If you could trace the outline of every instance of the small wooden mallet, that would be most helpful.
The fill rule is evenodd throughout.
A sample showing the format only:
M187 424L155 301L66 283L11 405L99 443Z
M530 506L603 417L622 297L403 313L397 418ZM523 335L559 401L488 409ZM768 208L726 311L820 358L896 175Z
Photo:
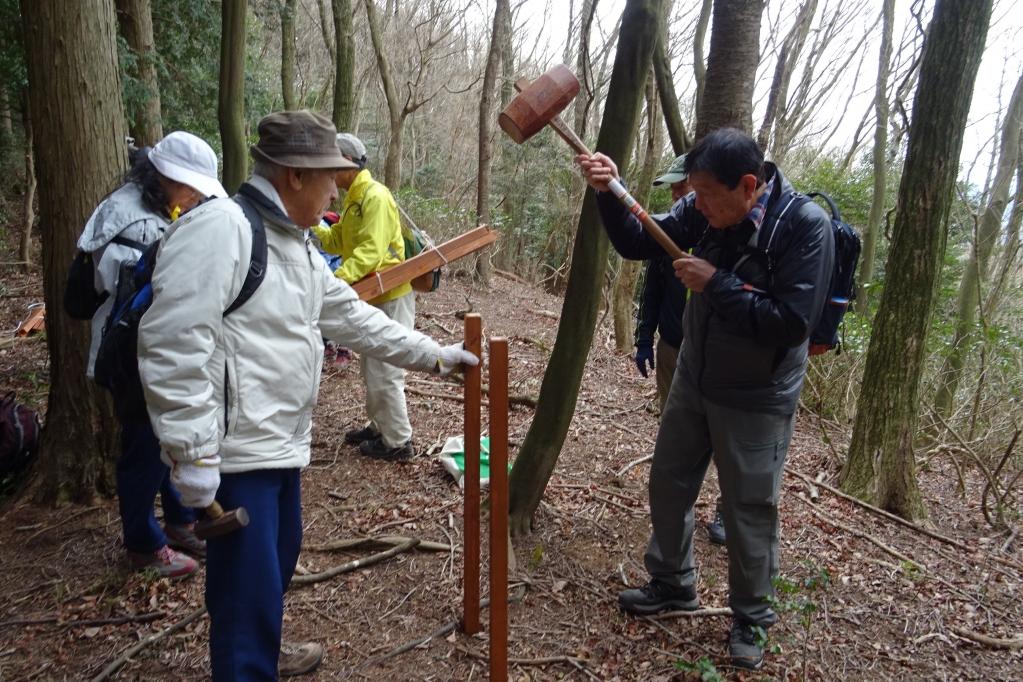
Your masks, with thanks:
M519 145L548 125L579 154L590 156L590 151L571 128L558 116L578 93L580 87L578 80L568 67L558 64L531 83L526 79L520 79L514 84L519 93L500 114L498 120L499 126ZM673 259L683 258L683 252L648 214L644 209L618 180L614 179L608 183L611 191L639 220L643 227Z
M224 535L249 525L249 516L245 508L241 507L225 512L217 501L213 501L205 510L206 518L201 520L196 524L195 531L196 536L203 540Z

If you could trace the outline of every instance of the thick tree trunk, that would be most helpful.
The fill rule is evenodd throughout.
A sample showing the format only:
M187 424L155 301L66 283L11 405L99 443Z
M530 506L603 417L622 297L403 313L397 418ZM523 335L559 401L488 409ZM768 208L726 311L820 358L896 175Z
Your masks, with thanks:
M939 373L939 387L935 397L935 408L942 416L948 416L952 411L955 395L961 382L967 353L974 336L974 328L982 299L981 294L989 278L991 255L1000 232L1008 202L1010 186L1019 160L1021 135L1023 131L1023 76L1015 86L1003 124L996 168L987 205L980 217L974 243L960 283L957 304L957 318L951 346Z
M297 108L295 98L295 22L296 0L285 0L280 8L281 30L281 80L283 105L285 110L293 110Z
M894 0L885 0L883 5L882 38L877 81L874 104L876 121L875 125L873 155L873 193L867 226L864 230L855 308L862 313L869 309L868 286L873 278L875 254L885 206L887 181L887 143L889 114L888 91L888 80L891 67L892 42L894 18Z
M333 122L339 132L352 132L355 109L354 87L355 65L353 34L353 25L354 19L351 0L332 0L334 30L338 44L335 61L335 78L333 96Z
M913 443L918 421L918 395L936 286L947 241L947 218L956 179L966 121L990 19L992 0L938 0L924 46L919 86L912 110L908 150L897 202L898 211L892 239L885 286L874 322L848 457L841 475L841 488L859 498L912 520L926 515L917 484Z
M749 133L752 129L752 96L759 56L759 38L761 19L766 0L717 0L714 4L710 49L705 81L714 85L703 91L698 110L695 137L697 141L712 130L723 127L734 127Z
M35 156L39 186L44 298L48 312L46 323L50 366L48 407L39 456L40 477L39 500L47 502L90 501L98 494L113 494L111 455L116 452L118 437L108 399L85 374L91 337L88 323L72 320L62 313L65 279L81 228L103 196L116 187L127 166L124 141L127 131L121 104L113 0L96 0L90 3L69 3L63 0L21 0L33 128L47 133L35 137Z
M593 192L587 190L576 234L572 265L553 352L541 386L535 418L524 440L510 477L510 524L513 535L529 532L532 518L556 464L574 411L586 359L591 345L607 258L608 240L600 224ZM639 115L642 87L651 66L653 50L663 19L663 0L628 0L624 10L619 42L596 149L618 160L628 159Z
M677 95L675 90L672 70L667 48L667 22L664 22L662 33L658 37L654 58L654 71L656 79L656 89L658 93L665 123L674 154L677 156L688 151L692 145L692 141L685 127L681 114Z
M146 98L130 125L130 132L137 146L153 145L163 137L160 93L156 68L156 53L150 0L117 0L117 14L121 34L136 57L135 71L134 76L145 86Z
M402 145L404 118L402 107L393 78L383 39L382 30L378 19L374 0L363 0L367 14L371 38L388 110L390 134L385 161L384 183L395 190L400 186Z
M247 156L244 113L244 79L246 24L246 0L222 0L222 24L218 108L218 118L223 151L223 186L230 193L234 193L247 177Z
M696 85L695 110L698 114L701 110L702 102L706 81L706 61L704 53L704 45L706 38L706 34L711 18L713 7L713 0L703 0L694 35L693 48L693 58L694 76Z
M499 67L502 22L501 18L502 4L508 6L508 0L497 0L483 82L479 110L477 194L476 199L476 224L490 224L490 174L491 168L493 119L492 108L497 71ZM490 286L491 268L488 256L484 252L477 260L477 274L486 288Z
M31 107L26 96L23 105L23 125L25 133L25 182L26 186L23 205L24 221L24 228L20 237L19 260L23 263L22 267L25 272L30 271L32 262L31 244L32 231L35 221L35 199L37 186L33 148L34 142L33 130L30 112Z

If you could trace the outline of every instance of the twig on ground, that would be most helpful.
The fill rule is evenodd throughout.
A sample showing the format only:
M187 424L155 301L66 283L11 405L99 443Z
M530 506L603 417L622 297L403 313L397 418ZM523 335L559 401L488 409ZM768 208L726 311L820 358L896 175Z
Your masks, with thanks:
M58 614L37 618L15 619L0 622L0 627L48 624L58 624L62 627L84 627L106 625L118 625L131 622L147 622L161 618L167 615L165 611L159 611L141 614L107 618L83 620L71 620L60 623Z
M954 626L950 628L953 633L960 637L991 648L1014 650L1023 649L1023 637L1017 637L1009 639L994 638L962 627Z
M301 586L321 582L341 574L349 572L378 563L389 558L412 549L420 542L416 539L409 539L403 543L383 552L372 555L363 559L359 559L313 574L296 576L291 579L291 586Z
M620 478L625 473L636 466L649 461L653 460L653 455L651 454L634 460L615 473L615 477Z
M70 515L56 523L38 530L23 541L26 546L35 538L44 533L55 529L77 518L86 514L103 508L102 505L95 505Z
M146 638L126 651L108 665L96 676L90 682L101 682L111 676L135 655L149 646L182 629L205 614L207 610L204 605L176 623Z
M303 550L324 552L373 547L388 547L399 545L412 539L405 536L382 536L374 538L370 537L343 539L321 544L304 546ZM421 551L451 552L451 545L432 541L420 540L414 548Z
M712 608L704 608L693 610L678 610L666 612L651 616L645 617L648 619L657 620L661 620L677 618L689 618L719 616L732 616L734 612L728 607L716 607Z

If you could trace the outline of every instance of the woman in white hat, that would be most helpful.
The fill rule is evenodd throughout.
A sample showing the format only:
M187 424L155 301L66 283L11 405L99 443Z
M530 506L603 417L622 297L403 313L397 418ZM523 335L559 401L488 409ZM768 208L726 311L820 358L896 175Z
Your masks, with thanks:
M78 249L92 254L95 270L94 288L105 301L92 317L92 339L87 373L92 376L103 329L113 304L122 265L137 261L146 245L159 239L169 223L211 196L222 197L227 195L217 178L217 155L205 141L190 133L178 131L168 134L150 150L140 150L122 186L103 200L91 216L78 242ZM124 543L133 569L151 568L168 577L186 576L196 571L197 564L194 558L171 549L172 545L201 557L205 552L205 544L194 535L195 511L182 505L178 494L169 481L169 468L160 461L160 446L152 430L144 404L124 405L115 400L115 409L122 426L122 453L117 463L116 476ZM161 494L165 528L161 528L155 518L154 503L157 492Z

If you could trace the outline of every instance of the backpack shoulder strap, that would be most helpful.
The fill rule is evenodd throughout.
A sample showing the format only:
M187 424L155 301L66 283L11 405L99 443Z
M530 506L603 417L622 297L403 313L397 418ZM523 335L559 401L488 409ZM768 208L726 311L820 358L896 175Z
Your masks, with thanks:
M252 230L252 243L250 263L242 288L237 297L224 312L225 317L239 308L253 295L260 285L265 274L267 261L267 245L265 228L262 217L254 204L246 195L238 194L232 197L242 210Z
M827 204L831 213L832 220L842 221L840 211L834 201L826 194L819 192L809 192L806 196L811 199L818 197L822 198Z
M144 251L148 245L122 236L119 234L110 240L110 242L131 248L140 251Z

